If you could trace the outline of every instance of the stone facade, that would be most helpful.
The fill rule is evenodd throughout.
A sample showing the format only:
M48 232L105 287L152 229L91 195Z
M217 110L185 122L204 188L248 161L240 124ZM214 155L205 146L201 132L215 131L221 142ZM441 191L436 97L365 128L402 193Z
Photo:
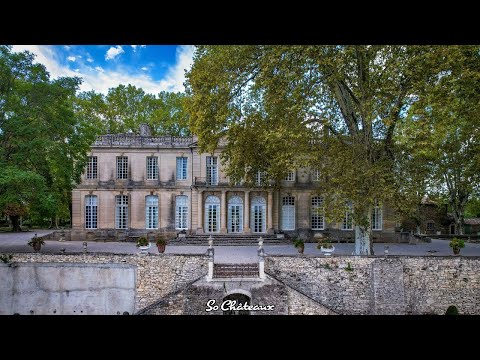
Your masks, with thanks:
M206 274L208 258L202 255L175 255L165 254L161 255L149 254L148 256L104 254L99 253L89 254L52 255L33 253L26 254L13 254L13 264L18 263L48 263L61 269L65 269L73 264L103 264L123 264L134 266L136 271L135 286L136 297L135 302L135 311L142 309L166 295L181 288ZM65 284L78 279L69 278L67 269L63 280ZM8 265L0 264L0 274L9 269ZM4 294L8 293L7 289L1 288L0 293ZM49 305L46 297L42 300L45 306ZM0 287L7 286L2 280Z
M216 233L223 234L234 233L244 234L259 233L273 234L280 231L306 239L324 235L353 241L353 230L341 230L342 223L325 223L323 230L312 229L312 197L316 195L317 184L312 169L299 169L294 171L292 181L282 181L280 190L259 186L249 187L231 184L223 169L220 159L223 144L212 154L200 153L195 137L151 137L146 129L142 128L142 135L126 134L99 136L91 148L89 155L95 164L87 168L81 183L72 191L72 225L71 240L89 240L111 238L125 241L129 236L154 235L160 232L173 236L182 229L191 234ZM382 205L382 228L373 231L374 241L390 241L396 239L394 213L388 206ZM128 202L125 224L118 226L116 196L125 196ZM155 225L147 224L147 196L158 198L158 211L154 212ZM88 221L86 198L95 203L95 222ZM182 227L179 215L179 196L184 196L186 221ZM149 180L149 165L147 158L155 158L154 172L159 174L154 180ZM117 167L124 168L116 162L122 157L127 159L123 179L119 179ZM185 173L178 174L179 158L186 159ZM215 171L206 163L211 156L215 158Z
M265 271L312 299L339 314L444 314L449 305L457 306L461 314L480 314L480 258L472 257L402 257L391 256L382 258L346 256L329 258L305 256L266 256L265 261Z

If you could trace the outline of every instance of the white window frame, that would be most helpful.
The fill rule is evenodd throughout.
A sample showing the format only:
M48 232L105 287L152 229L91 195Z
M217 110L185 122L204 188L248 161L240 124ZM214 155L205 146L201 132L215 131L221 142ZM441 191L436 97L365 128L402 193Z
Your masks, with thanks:
M383 213L382 204L377 200L376 200L373 208L372 215L372 230L377 231L381 231L383 228Z
M145 199L145 220L146 226L145 224L146 229L158 229L158 221L159 197L156 195L148 195Z
M176 179L179 180L187 180L188 174L188 158L186 157L177 157L176 160Z
M126 156L118 156L116 157L117 171L117 179L122 180L127 180L128 178L128 157Z
M312 172L312 181L317 182L321 181L320 180L320 170L318 169L314 169Z
M220 199L214 195L209 195L205 200L205 233L219 233L221 225L220 220L221 222L220 211L221 211L220 204Z
M115 229L128 229L128 195L116 195L115 198Z
M228 204L228 227L227 229L229 233L243 233L243 200L238 196L234 196L229 199ZM234 218L239 221L237 223L233 224Z
M266 175L267 174L263 171L257 171L255 179L255 182L256 186L262 186L264 179Z
M97 229L98 223L98 197L95 195L86 195L85 198L85 228L88 229Z
M295 181L295 171L291 170L287 173L287 174L285 178L284 177L284 181L293 182Z
M266 233L266 199L262 196L255 196L251 201L250 219L250 223L251 229L253 233Z
M295 210L295 197L293 196L285 196L283 197L282 198L282 230L291 231L291 230L295 230L296 226L296 222L295 217L296 217Z
M89 180L98 178L98 157L96 156L88 156L87 163L86 179Z
M324 205L324 201L323 197L317 196L313 196L311 199L311 229L314 230L324 230L325 228L325 220Z
M218 185L218 157L216 156L207 156L206 159L206 181L208 185Z
M426 231L435 231L435 222L433 221L428 221L426 224ZM431 228L428 227L431 225Z
M178 195L180 196L176 196L175 215L175 226L176 230L187 230L188 228L188 196L184 195Z
M150 156L146 158L148 159L146 164L147 168L147 180L158 180L159 175L158 168L158 157L156 156Z
M345 212L345 216L342 223L342 227L341 230L350 231L348 230L353 230L353 223L352 204L349 202L347 202L346 207L347 205L347 209Z

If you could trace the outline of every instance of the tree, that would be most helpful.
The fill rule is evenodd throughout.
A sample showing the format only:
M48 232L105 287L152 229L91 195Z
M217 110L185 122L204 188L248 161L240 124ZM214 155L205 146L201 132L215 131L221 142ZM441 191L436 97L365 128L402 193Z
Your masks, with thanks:
M222 154L227 174L235 181L244 178L249 182L258 170L264 171L267 178L278 181L284 177L289 169L305 166L320 169L323 180L318 190L324 195L330 218L339 222L351 204L355 226L355 254L373 254L371 235L372 210L376 202L389 202L394 205L408 203L406 190L414 190L415 184L411 180L405 185L397 175L400 167L397 158L406 157L395 145L395 127L406 115L405 109L415 100L412 96L418 83L428 71L423 62L431 47L407 46L198 46L195 52L193 65L186 78L187 101L192 131L199 137L199 145L203 151L213 152L222 138L228 141Z
M15 224L17 216L36 212L49 217L55 222L58 216L68 214L70 199L70 190L79 181L86 162L86 153L95 136L94 132L85 131L93 128L75 113L76 92L80 84L80 78L60 78L50 81L48 73L43 65L33 63L34 55L28 52L12 53L9 46L0 46L0 141L2 145L0 152L0 175L3 184L0 188L0 210L9 214L14 224L14 230L20 230ZM37 192L30 196L32 189Z
M480 53L480 46L451 46L435 48L434 58L429 60L430 67L434 70L431 77L427 78L418 93L419 99L409 110L409 115L401 128L404 134L403 141L410 147L410 151L417 160L429 169L427 180L430 193L444 199L450 205L456 226L456 233L463 234L465 210L472 195L480 190Z

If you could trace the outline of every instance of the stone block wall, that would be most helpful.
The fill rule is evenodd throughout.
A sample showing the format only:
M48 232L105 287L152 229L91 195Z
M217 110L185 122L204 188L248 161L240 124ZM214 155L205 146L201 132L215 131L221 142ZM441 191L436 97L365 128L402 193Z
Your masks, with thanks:
M265 263L266 272L293 288L340 314L444 314L449 305L457 306L461 314L480 314L480 257L400 257L392 256L383 258L346 256L332 258L303 256L267 256Z

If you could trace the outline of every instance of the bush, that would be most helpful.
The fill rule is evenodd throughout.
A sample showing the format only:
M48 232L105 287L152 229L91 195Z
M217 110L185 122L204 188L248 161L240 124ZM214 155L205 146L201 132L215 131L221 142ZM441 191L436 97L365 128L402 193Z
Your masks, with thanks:
M333 248L333 244L329 241L328 240L324 240L320 242L319 241L317 245L317 249L321 249L322 247L326 249L330 249Z
M296 238L293 243L295 248L304 247L304 241L302 239Z
M137 247L144 246L148 246L149 244L149 242L146 237L140 237L137 241L137 245L136 245Z
M452 249L455 255L460 253L460 249L465 247L465 244L463 240L455 237L450 241L449 245Z

